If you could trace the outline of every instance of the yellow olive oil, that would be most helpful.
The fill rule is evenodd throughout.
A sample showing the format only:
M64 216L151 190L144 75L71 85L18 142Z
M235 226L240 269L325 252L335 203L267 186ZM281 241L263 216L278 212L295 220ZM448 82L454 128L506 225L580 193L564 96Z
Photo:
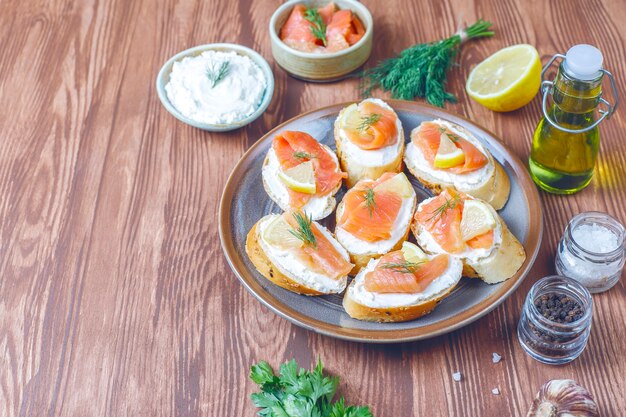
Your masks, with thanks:
M549 192L561 194L571 194L581 190L588 185L592 178L600 143L600 134L597 126L590 127L596 122L594 109L598 106L602 91L602 72L591 79L579 79L569 74L562 63L551 88L553 104L540 121L534 133L529 162L530 173L534 181L543 189Z

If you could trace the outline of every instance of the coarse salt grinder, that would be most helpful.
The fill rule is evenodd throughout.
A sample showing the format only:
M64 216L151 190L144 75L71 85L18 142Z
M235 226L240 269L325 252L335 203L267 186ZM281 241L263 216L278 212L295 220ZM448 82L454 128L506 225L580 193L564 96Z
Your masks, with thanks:
M625 261L625 249L626 233L623 225L617 220L608 214L599 212L585 212L576 216L569 222L559 243L555 260L555 265L557 273L577 280L592 293L596 293L608 290L616 284L620 279Z
M570 278L559 276L548 276L537 281L530 290L525 301L517 330L518 339L524 350L533 358L543 363L555 365L563 364L573 361L584 351L590 332L592 320L592 299L590 293L578 282Z

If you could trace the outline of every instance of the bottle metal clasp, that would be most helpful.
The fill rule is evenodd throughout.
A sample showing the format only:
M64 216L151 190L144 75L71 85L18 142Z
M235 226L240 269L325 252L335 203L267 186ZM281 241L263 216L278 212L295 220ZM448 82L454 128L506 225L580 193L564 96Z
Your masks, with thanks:
M565 55L559 54L555 54L542 69L541 74L541 90L543 95L542 102L542 109L545 119L554 127L565 132L577 134L586 132L591 130L598 126L604 119L608 119L615 111L620 101L614 77L609 71L602 69L600 71L608 76L611 86L615 102L614 104L609 103L608 101L600 96L599 102L604 105L607 109L597 109L601 117L590 126L580 129L570 129L560 125L550 117L547 107L548 95L553 92L554 82L545 79L545 74L557 59L565 60Z

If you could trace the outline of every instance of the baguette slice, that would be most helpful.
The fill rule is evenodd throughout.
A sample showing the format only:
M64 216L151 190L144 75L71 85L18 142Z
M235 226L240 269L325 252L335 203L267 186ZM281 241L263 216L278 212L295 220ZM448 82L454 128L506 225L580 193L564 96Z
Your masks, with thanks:
M490 205L483 201L483 203L495 220L493 245L487 249L474 249L467 247L464 252L450 254L460 259L463 263L463 275L472 278L479 278L489 284L499 283L512 277L522 266L526 258L525 250L518 240L510 231L504 221ZM428 254L434 254L449 253L436 242L431 233L421 224L417 220L418 214L424 205L432 199L428 199L419 204L411 228L419 246ZM468 196L463 196L464 199L470 199L482 201Z
M391 251L400 249L403 243L408 238L413 214L417 204L417 199L413 188L408 179L404 173L392 174L394 173L385 173L378 181L400 181L409 193L403 198L402 207L391 229L392 238L384 241L370 242L360 239L354 236L341 228L340 221L346 209L346 196L350 193L362 193L361 189L368 187L375 182L371 180L362 180L350 190L339 204L336 213L336 225L335 234L338 241L348 252L350 256L351 262L355 264L351 274L356 274L373 259L377 258ZM375 204L373 210L380 209ZM376 200L376 195L374 192L374 203Z
M413 320L431 312L442 299L449 295L461 279L463 267L461 261L455 257L449 256L449 263L447 269L426 288L421 292L413 294L404 294L388 293L384 294L367 291L364 284L366 274L372 271L381 260L373 259L353 280L346 291L343 301L343 305L347 313L353 318L366 321L383 322L399 322Z
M371 102L380 106L393 112L396 117L396 129L397 131L395 144L386 147L381 149L371 150L367 150L361 149L351 142L342 130L341 126L346 114L360 105L355 103L341 110L334 124L334 135L336 144L337 154L340 160L342 170L347 172L348 176L346 181L348 188L353 187L360 179L376 179L386 172L401 172L405 146L404 133L401 122L391 107L386 103L379 99L370 98L362 102Z
M292 266L299 261L293 256L287 255L279 249L274 248L263 239L263 233L272 221L281 215L271 214L262 218L252 227L247 236L245 250L250 260L260 274L275 284L292 292L311 296L340 293L344 290L347 284L347 273L337 280L327 277L322 277L317 273L307 270L307 266ZM348 254L325 227L315 223L318 228L345 260L349 260ZM294 272L294 270L300 271L300 275Z
M330 215L336 207L336 202L335 195L341 187L343 181L338 181L336 185L327 193L323 195L313 195L311 199L302 207L292 207L290 201L289 188L280 179L278 174L281 169L279 161L273 147L270 147L263 164L262 171L262 180L264 189L270 198L284 211L289 211L295 209L300 209L314 220L320 220ZM335 162L336 166L335 172L341 173L339 162L337 156L333 150L324 144L319 143L322 151L328 154L331 159ZM298 134L302 132L293 132Z
M433 168L425 158L421 150L413 142L413 138L417 136L422 125L415 128L411 133L411 139L405 152L404 161L409 171L421 182L434 193L439 194L444 188L451 188L488 202L497 210L501 209L505 205L510 193L510 181L504 169L493 157L477 138L461 126L439 119L432 122L444 127L470 142L488 158L488 164L476 171L464 174L456 174L443 169Z

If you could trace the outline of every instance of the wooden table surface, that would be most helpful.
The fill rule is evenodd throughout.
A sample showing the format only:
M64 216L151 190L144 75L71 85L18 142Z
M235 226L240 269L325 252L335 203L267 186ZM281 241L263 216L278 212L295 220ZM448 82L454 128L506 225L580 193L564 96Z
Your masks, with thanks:
M272 60L267 28L270 15L281 1L209 0L64 1L6 0L0 3L0 202L0 416L252 416L255 411L248 397L255 388L247 377L250 364L266 358L273 366L293 357L307 367L320 356L330 372L342 376L341 393L352 403L370 404L375 416L523 416L541 383L552 378L575 378L595 395L604 416L623 416L626 411L626 280L607 292L594 297L594 322L587 350L572 364L556 367L540 364L525 354L517 341L516 326L525 295L535 280L554 271L552 254L570 217L586 210L606 211L626 223L626 181L625 108L601 126L602 148L594 180L586 190L570 198L542 193L545 229L542 247L534 268L520 288L491 314L456 332L422 342L391 345L371 345L338 341L294 326L265 308L239 284L222 255L217 227L219 197L229 173L244 151L268 130L299 113L333 103L359 98L355 79L326 85L307 83L288 77ZM441 38L455 32L460 18L469 23L479 17L495 22L496 37L465 44L448 86L460 103L446 107L496 132L521 160L527 159L533 129L540 116L539 97L519 111L497 115L467 98L462 87L471 67L500 48L521 42L535 45L544 59L577 43L593 43L603 51L606 65L620 82L620 94L626 98L626 9L622 0L503 1L499 0L455 1L366 0L375 20L375 46L369 65L412 44ZM166 112L157 98L154 83L159 67L179 50L209 42L235 42L254 48L270 62L276 77L275 96L266 114L252 125L232 133L211 134L180 123ZM492 364L492 351L503 355L502 363ZM464 380L455 383L450 374L460 370Z

